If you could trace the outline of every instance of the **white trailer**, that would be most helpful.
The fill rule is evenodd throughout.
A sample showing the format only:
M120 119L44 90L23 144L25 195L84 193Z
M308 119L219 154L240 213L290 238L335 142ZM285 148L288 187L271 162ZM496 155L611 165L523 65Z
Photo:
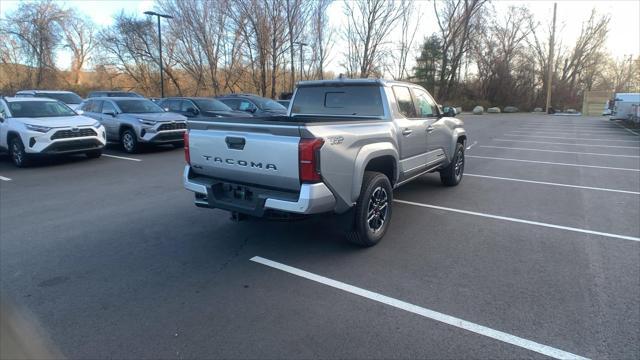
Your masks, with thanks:
M638 120L638 115L637 113L640 106L640 93L616 93L614 100L614 105L611 113L610 120Z

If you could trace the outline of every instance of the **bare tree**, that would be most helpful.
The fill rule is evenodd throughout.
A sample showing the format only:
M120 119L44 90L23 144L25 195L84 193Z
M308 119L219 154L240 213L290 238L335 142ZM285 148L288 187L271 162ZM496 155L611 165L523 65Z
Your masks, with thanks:
M407 61L413 48L415 38L418 28L421 15L416 13L417 9L413 2L408 2L406 6L403 7L400 23L401 37L399 45L396 52L398 56L392 56L395 65L392 73L392 77L397 80L405 79L409 75L407 69Z
M71 66L71 71L73 75L73 83L78 85L80 81L80 74L82 69L90 58L92 52L96 46L95 35L95 29L93 23L74 11L69 11L66 21L62 23L62 29L64 33L65 43L65 47L71 50L73 58Z
M390 0L358 0L344 3L344 11L347 18L347 27L343 33L348 47L346 54L347 58L343 64L350 76L355 76L358 70L358 76L364 78L368 77L376 72L381 72L379 67L383 64L386 55L385 48L389 35L404 13L407 2L403 1L398 2Z
M442 48L442 62L440 69L438 97L443 100L449 99L451 91L458 78L458 72L464 56L468 53L472 46L471 40L477 27L482 24L481 18L483 6L487 3L488 0L446 0L441 3L440 8L434 1L434 8L440 33Z
M8 34L15 39L17 46L21 47L24 54L26 63L36 68L35 87L42 86L47 72L55 75L56 71L55 62L55 51L59 47L62 37L62 29L61 24L65 22L68 12L60 7L57 2L50 0L45 0L37 2L22 2L14 12L8 15L2 25L2 32Z

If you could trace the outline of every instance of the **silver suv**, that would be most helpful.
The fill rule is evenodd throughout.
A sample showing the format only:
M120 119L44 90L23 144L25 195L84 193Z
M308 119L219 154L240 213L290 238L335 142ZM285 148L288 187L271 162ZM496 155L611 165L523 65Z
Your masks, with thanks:
M79 110L85 115L100 121L106 129L108 141L119 142L127 153L134 153L139 150L141 143L154 144L171 144L177 147L183 147L183 135L186 130L186 117L181 115L164 111L160 106L145 98L121 97L88 98L81 105Z

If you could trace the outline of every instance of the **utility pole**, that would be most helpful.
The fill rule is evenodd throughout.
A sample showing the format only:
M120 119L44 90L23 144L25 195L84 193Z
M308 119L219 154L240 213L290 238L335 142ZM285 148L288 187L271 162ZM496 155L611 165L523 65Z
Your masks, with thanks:
M549 49L548 68L547 88L546 105L546 111L549 115L550 112L551 100L551 94L553 75L553 63L554 53L555 39L556 21L556 17L557 3L554 3L553 13L552 30L550 37Z
M300 80L302 80L303 76L303 46L307 46L309 44L302 42L295 42L293 43L299 45L300 51Z
M164 98L164 94L163 73L163 66L162 47L161 26L160 17L170 19L174 17L165 14L161 14L151 11L147 11L143 14L154 16L157 16L157 22L159 42L159 54L160 76L161 98Z

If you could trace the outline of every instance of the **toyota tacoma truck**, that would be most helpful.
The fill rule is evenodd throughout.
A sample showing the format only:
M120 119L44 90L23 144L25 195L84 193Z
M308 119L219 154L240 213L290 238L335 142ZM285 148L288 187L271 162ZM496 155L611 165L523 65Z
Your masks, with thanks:
M223 209L232 212L236 218L247 215L259 217L280 216L284 214L310 214L335 213L347 220L349 240L363 246L377 245L388 229L392 213L394 189L426 173L439 172L442 184L455 187L463 179L464 153L467 137L461 120L446 115L424 88L410 83L372 79L340 79L326 81L306 81L298 83L288 114L283 116L256 118L219 118L207 120L190 120L184 137L186 165L183 175L184 188L195 193L195 203L198 207Z

